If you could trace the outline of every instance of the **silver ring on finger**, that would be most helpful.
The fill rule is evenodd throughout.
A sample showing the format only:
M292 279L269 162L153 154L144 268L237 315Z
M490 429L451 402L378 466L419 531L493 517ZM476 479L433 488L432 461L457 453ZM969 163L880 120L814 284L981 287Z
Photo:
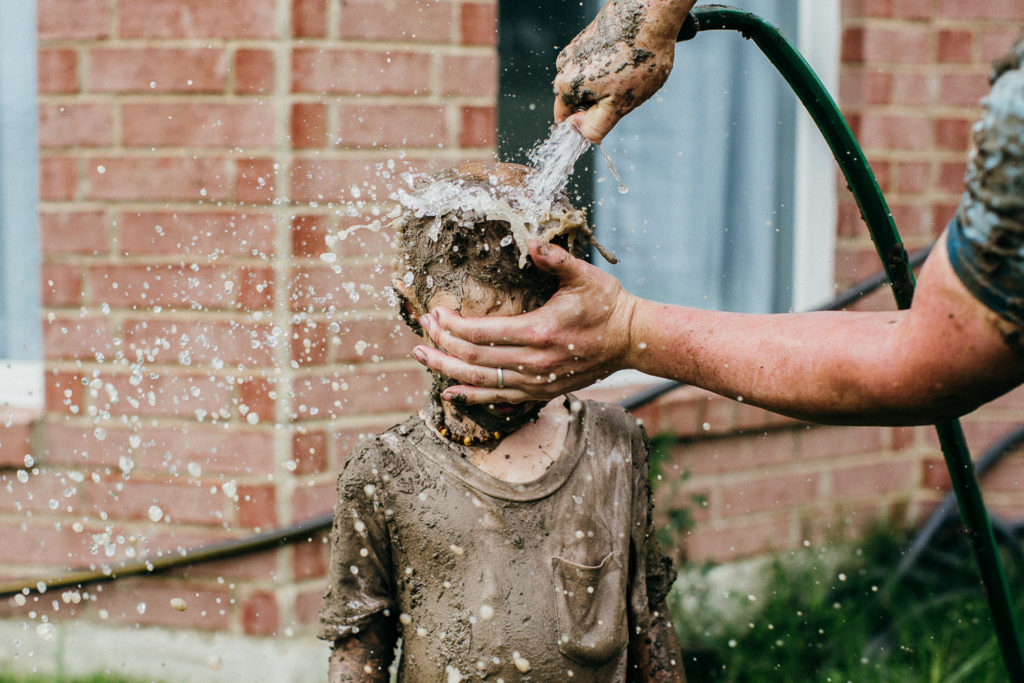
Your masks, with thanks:
M504 388L503 372L502 368L497 368L497 388Z

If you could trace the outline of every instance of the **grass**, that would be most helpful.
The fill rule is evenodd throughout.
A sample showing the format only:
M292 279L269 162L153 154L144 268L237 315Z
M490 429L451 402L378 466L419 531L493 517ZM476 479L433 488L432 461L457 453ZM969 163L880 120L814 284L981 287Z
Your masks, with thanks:
M728 683L786 681L816 681L898 683L1003 683L1007 677L969 547L953 524L929 546L929 551L897 582L890 582L908 537L891 529L877 529L856 545L840 550L791 552L764 564L761 586L750 593L744 591L722 594L721 588L698 588L697 595L673 596L674 618L683 646L689 680ZM743 616L710 623L700 619L701 605ZM1006 565L1011 587L1022 585L1019 562Z

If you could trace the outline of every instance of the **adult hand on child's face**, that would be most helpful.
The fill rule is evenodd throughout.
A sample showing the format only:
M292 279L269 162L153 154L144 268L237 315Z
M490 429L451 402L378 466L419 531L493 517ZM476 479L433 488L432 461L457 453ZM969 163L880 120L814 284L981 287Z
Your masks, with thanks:
M630 327L636 300L624 290L615 278L554 245L530 243L530 252L535 265L560 277L560 288L543 307L517 316L462 317L449 309L439 308L420 318L422 327L439 349L424 345L416 347L413 355L425 366L464 384L449 387L443 394L444 400L463 400L467 403L517 403L527 400L546 400L589 385L624 366L630 345ZM498 387L498 368L502 369L502 388Z
M636 0L610 0L591 23L559 54L556 64L554 118L559 123L572 115L583 135L592 142L599 143L621 118L652 96L664 83L672 68L678 33L694 1L652 3L645 8Z

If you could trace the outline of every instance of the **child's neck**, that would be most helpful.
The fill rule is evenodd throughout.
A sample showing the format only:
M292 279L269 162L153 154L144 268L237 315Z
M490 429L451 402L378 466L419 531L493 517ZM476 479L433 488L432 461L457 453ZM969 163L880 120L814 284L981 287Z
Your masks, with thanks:
M554 400L547 404L539 413L536 420L517 429L510 434L500 434L498 438L461 414L449 404L442 402L443 425L432 425L438 433L451 441L467 461L495 478L514 483L523 483L539 478L562 453L569 424L569 412L562 400ZM464 445L466 437L477 440L468 447Z

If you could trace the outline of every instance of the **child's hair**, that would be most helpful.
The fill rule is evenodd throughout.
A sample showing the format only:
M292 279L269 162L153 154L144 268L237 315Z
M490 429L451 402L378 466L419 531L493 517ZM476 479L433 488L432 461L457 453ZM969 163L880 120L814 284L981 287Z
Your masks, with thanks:
M1024 32L1022 32L1006 55L992 63L992 65L989 76L990 83L994 84L1004 73L1024 67Z
M394 278L403 282L415 309L426 311L433 294L446 290L461 303L466 280L470 279L487 288L508 294L509 298L543 303L551 297L559 286L557 277L536 267L529 258L521 258L520 240L514 238L511 221L504 219L522 212L516 205L524 190L523 183L530 168L521 165L477 162L446 170L418 184L412 196L414 208L406 204L402 213L392 224L396 231L397 253ZM563 194L554 203L549 213L560 222L560 234L550 240L579 258L586 254L586 241L590 234L584 212L574 209ZM420 328L410 315L402 292L397 292L400 312L408 325L419 334ZM433 196L419 204L414 200Z

